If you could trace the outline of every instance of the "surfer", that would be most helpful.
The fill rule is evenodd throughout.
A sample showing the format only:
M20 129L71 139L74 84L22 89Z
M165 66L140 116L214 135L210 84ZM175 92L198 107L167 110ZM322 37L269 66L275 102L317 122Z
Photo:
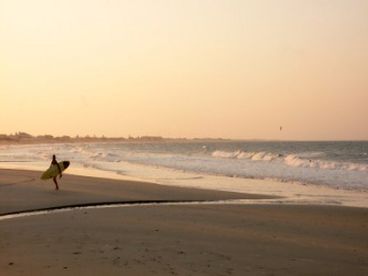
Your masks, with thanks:
M58 169L59 173L61 179L62 177L62 171L60 167L60 166L56 160L56 156L54 154L53 156L53 160L52 158L51 166L55 166L56 165ZM57 175L53 177L53 181L54 181L56 188L54 189L59 190L58 184L56 178L57 180Z

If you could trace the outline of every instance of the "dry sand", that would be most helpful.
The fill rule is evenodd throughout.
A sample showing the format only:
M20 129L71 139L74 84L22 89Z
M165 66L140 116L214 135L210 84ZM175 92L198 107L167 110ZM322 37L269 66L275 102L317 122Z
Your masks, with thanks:
M248 205L216 205L196 204L192 205L172 205L132 206L98 209L75 209L63 212L2 220L0 215L0 275L213 275L368 275L368 209L326 206ZM104 202L112 202L174 200L210 200L252 198L263 198L265 196L170 187L147 183L65 175L60 182L61 191L54 191L53 183L38 180L40 172L5 170L0 170L0 214L52 207Z

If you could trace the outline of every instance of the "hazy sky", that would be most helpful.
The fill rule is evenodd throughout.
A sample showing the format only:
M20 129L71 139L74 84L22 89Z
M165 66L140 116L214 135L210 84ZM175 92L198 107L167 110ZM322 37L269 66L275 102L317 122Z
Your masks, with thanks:
M364 0L288 0L251 1L243 0L84 0L22 0L0 0L0 133L23 131L33 134L126 136L131 135L159 135L169 137L207 137L285 139L368 139L368 1Z

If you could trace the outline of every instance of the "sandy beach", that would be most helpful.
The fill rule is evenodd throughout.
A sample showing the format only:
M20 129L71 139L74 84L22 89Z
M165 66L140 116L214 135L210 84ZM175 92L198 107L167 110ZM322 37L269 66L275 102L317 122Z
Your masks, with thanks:
M262 1L216 0L62 1L0 1L0 276L54 276L177 275L188 276L319 275L368 276L368 30L368 1ZM51 178L62 175L56 184Z
M65 174L60 183L61 191L55 191L52 181L39 181L40 171L0 170L0 275L191 275L368 275L368 209L332 206L294 205L227 205L218 203L178 204L174 202L199 201L213 201L233 199L263 199L271 196L174 187L141 182L113 180L69 175ZM120 207L93 209L62 209L66 206L91 205L111 202L128 204ZM4 219L6 214L51 208L59 211L37 215ZM173 201L171 205L160 204L165 201ZM150 205L139 203L155 203Z

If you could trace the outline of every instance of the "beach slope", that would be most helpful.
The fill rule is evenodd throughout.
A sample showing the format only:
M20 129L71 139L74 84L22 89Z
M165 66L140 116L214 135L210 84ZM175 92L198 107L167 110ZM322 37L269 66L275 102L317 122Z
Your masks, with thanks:
M97 209L72 209L67 211L7 219L0 220L0 275L195 275L368 275L368 210L363 208L353 208L333 206L244 205L204 204L180 205L139 205ZM212 200L246 198L262 198L262 195L253 195L168 187L154 184L65 175L62 180L60 192L54 191L52 183L39 181L39 172L1 170L0 191L0 214L85 203L160 200Z

